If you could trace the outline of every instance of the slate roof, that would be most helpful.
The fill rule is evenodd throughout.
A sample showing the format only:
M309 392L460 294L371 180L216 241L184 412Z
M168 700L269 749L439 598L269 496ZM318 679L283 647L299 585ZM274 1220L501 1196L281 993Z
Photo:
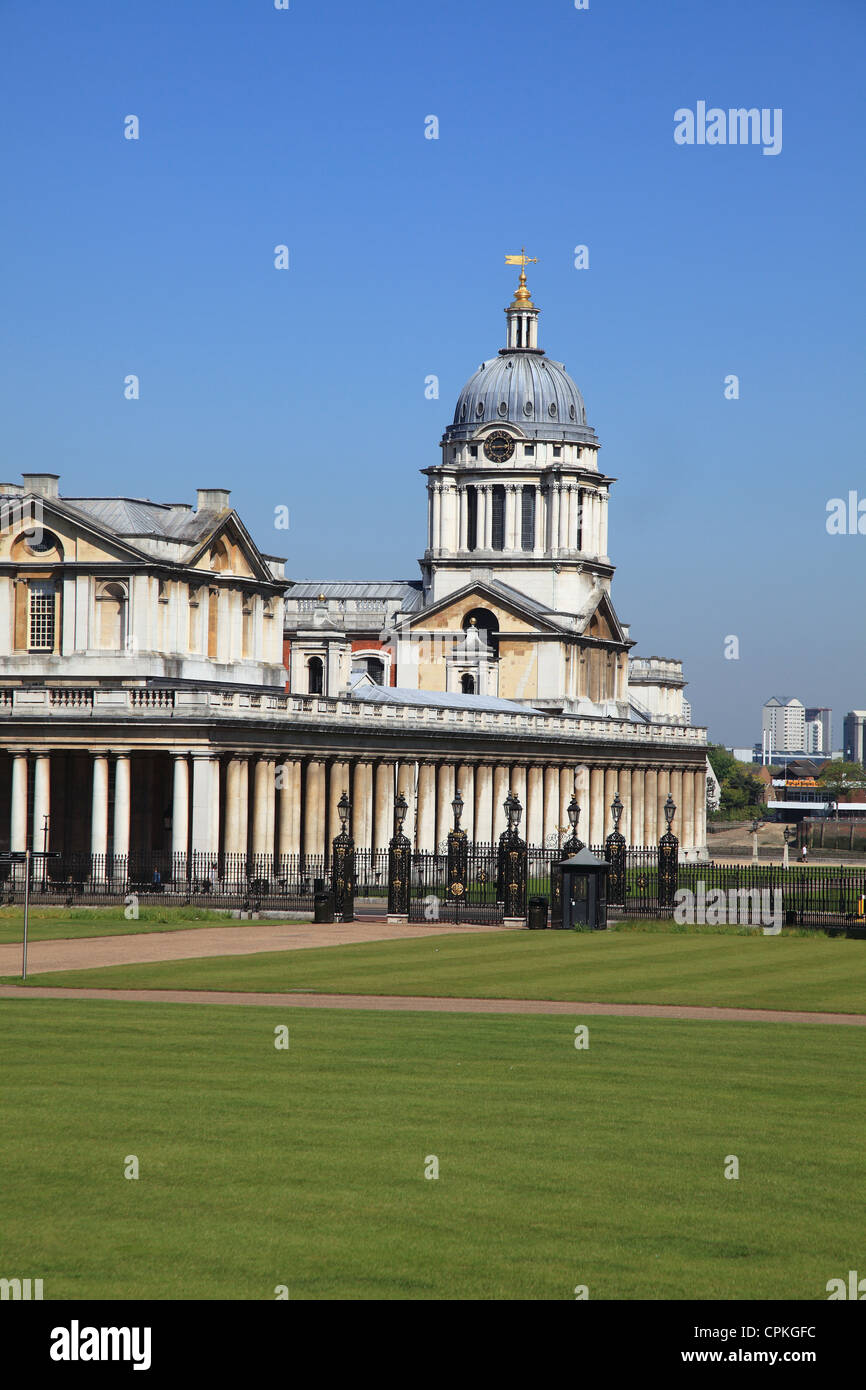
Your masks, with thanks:
M416 689L363 684L351 691L351 699L383 704L459 708L479 711L536 714L540 712L530 706L496 697L450 692L421 691Z
M419 605L422 598L422 581L400 580L385 581L299 581L293 584L288 599L316 599L323 593L327 599L345 599L349 600L378 599L383 602L397 600L405 609Z

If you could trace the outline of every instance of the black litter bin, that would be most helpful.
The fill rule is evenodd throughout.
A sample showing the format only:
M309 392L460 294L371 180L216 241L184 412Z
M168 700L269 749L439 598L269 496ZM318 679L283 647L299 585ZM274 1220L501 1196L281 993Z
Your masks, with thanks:
M548 901L546 897L537 896L529 898L528 907L527 925L529 929L546 929L548 925Z
M330 893L326 892L317 892L314 896L314 923L334 923L334 910L333 901Z

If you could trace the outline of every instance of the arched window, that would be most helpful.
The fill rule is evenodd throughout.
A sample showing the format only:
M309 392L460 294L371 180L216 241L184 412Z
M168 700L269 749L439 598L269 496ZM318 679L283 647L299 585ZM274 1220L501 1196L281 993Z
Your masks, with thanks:
M475 679L473 675L466 673L461 676L461 689L464 694L475 694Z
M212 547L209 558L210 570L213 572L222 572L230 569L230 553L227 545L224 540L220 540Z
M476 629L482 637L489 650L489 659L498 661L498 643L499 625L496 616L488 610L481 608L476 608L467 613L464 618L462 625L464 632L468 632L472 628Z
M308 693L320 695L323 694L324 682L324 669L322 659L318 657L311 657L308 663Z
M385 666L383 661L377 658L368 658L365 663L368 676L377 685L384 685Z

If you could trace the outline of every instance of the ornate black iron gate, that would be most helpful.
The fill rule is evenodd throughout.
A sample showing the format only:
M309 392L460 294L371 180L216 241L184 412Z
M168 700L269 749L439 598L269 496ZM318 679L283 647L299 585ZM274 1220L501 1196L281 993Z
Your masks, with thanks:
M455 862L457 845L453 846L450 864L448 854L417 852L413 855L409 907L409 922L429 922L491 924L500 923L504 916L504 903L497 900L497 849L494 845L464 843L460 848L460 860ZM454 869L463 870L462 852L465 848L465 873L454 876Z

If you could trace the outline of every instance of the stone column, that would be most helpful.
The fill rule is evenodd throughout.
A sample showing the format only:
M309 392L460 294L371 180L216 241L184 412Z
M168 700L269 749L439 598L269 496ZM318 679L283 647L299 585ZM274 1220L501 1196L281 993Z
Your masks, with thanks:
M398 793L402 794L407 804L408 808L404 824L404 833L409 840L411 845L415 846L416 796L416 763L411 762L400 762L397 775Z
M597 846L603 842L605 831L604 784L604 769L597 767L592 767L590 777L590 810L589 833L586 839L588 845Z
M211 756L210 763L211 774L210 823L209 850L215 861L219 853L220 847L221 807L221 760L218 754Z
M547 493L539 486L536 490L535 522L534 531L533 550L536 555L543 553L545 547L546 523Z
M630 843L634 846L643 846L645 842L644 784L645 772L644 768L636 768L631 771L632 793L631 799L632 805L631 828Z
M45 847L44 818L50 815L50 754L38 754L35 760L34 780L32 849L40 853ZM47 865L38 872L38 878L43 879L47 874Z
M679 838L681 849L691 844L687 837L684 801L683 774L680 769L674 769L670 775L670 788L672 797L677 807L677 813L673 825L673 832Z
M417 846L419 851L433 852L435 845L435 766L432 761L424 761L419 765L418 784Z
M484 484L485 501L484 514L485 519L484 524L484 549L489 552L492 548L492 484Z
M663 808L670 790L670 769L659 769L657 779L657 837L659 838L668 830L664 815ZM678 835L678 814L673 825L673 833Z
M560 498L560 518L558 542L560 549L567 549L569 545L570 501L570 489L568 484L562 484Z
M441 526L442 504L441 487L439 483L434 481L432 485L433 491L433 549L437 551L441 548Z
M492 767L488 764L478 764L475 773L475 796L474 829L475 840L480 843L489 843L493 838L493 807L492 784Z
M559 543L560 511L560 487L559 483L553 483L548 490L549 504L549 549L553 551L558 549Z
M503 804L511 788L510 779L510 770L507 765L499 764L494 767L493 776L492 801L492 835L493 841L498 841L498 836L506 827L506 822Z
M272 762L267 757L260 757L255 761L253 784L253 824L252 851L255 856L264 856L273 854L273 833L275 788Z
M352 833L357 851L371 849L372 829L372 764L365 760L360 760L354 765L352 781Z
M456 789L460 789L464 804L461 825L467 834L467 838L471 843L475 838L475 770L471 764L462 764L457 768Z
M533 765L528 768L527 777L527 796L526 811L527 843L540 848L544 842L544 805L543 768L538 765Z
M543 844L548 845L558 844L560 839L558 827L559 823L558 815L559 811L559 769L554 767L545 767L544 772L544 807Z
M459 500L459 548L461 552L465 552L468 547L468 495L465 487L461 487L458 494Z
M507 484L505 490L505 504L504 547L505 551L513 551L515 547L514 538L516 525L517 495L516 484Z
M522 832L527 839L529 845L528 834L527 776L527 769L525 765L514 765L511 769L511 789L519 800L523 808Z
M188 847L189 823L189 766L186 753L181 754L173 753L172 849L173 856L184 856L176 865L177 872L185 872L185 858Z
M631 784L632 778L630 769L620 769L618 776L618 792L624 808L619 827L627 845L631 843L632 812L631 797Z
M107 852L108 812L108 759L105 755L99 754L93 757L92 805L91 810L91 854L104 856Z
M305 789L303 809L303 851L305 855L323 855L325 850L325 762L321 759L312 759L307 762L305 773Z
M645 845L650 846L656 846L659 838L657 814L658 809L657 798L657 790L658 778L656 770L648 767L645 774L644 785L644 827Z
M454 775L455 771L454 766L442 762L438 767L437 775L436 847L438 851L445 844L447 835L452 825L452 809L450 804L454 797L455 783Z
M208 750L197 750L192 753L192 829L191 846L193 854L206 855L210 853L212 844L212 817L211 800L213 793L213 766ZM115 792L115 815L117 812L118 785L120 776L118 759ZM198 869L204 872L205 865L198 865Z
M10 828L10 847L13 852L24 852L27 847L28 789L27 772L27 756L23 754L15 754L12 761L11 817Z
M333 761L328 770L328 795L327 840L329 852L334 839L338 836L341 830L341 823L338 810L339 802L344 790L347 796L354 795L354 780L351 774L350 764L345 761Z
M378 763L375 773L375 799L373 833L373 850L387 850L393 831L394 801L394 763L383 759Z
M590 818L590 790L591 780L589 766L582 764L576 769L575 778L576 789L575 794L581 812L578 822L577 837L587 843L589 842Z
M706 848L707 835L706 830L706 767L696 770L695 775L694 795L695 807L695 848L703 854Z
M130 844L131 771L131 766L129 754L117 754L115 765L115 785L113 835L114 856L128 856Z
M695 827L695 774L693 770L687 769L681 773L682 786L681 790L682 800L682 843L685 850L692 851L696 848Z
M569 767L560 768L559 823L561 827L569 827L568 809L575 787L575 768ZM566 828L562 833L563 840L569 835L570 831Z
M301 807L301 762L296 759L288 759L280 763L279 796L279 844L278 848L280 856L298 855L300 851Z
M487 498L486 489L481 485L476 485L476 550L485 550L486 532Z
M602 841L613 829L613 820L610 809L611 805L618 790L618 771L614 768L606 768L605 773L603 819L603 830Z

